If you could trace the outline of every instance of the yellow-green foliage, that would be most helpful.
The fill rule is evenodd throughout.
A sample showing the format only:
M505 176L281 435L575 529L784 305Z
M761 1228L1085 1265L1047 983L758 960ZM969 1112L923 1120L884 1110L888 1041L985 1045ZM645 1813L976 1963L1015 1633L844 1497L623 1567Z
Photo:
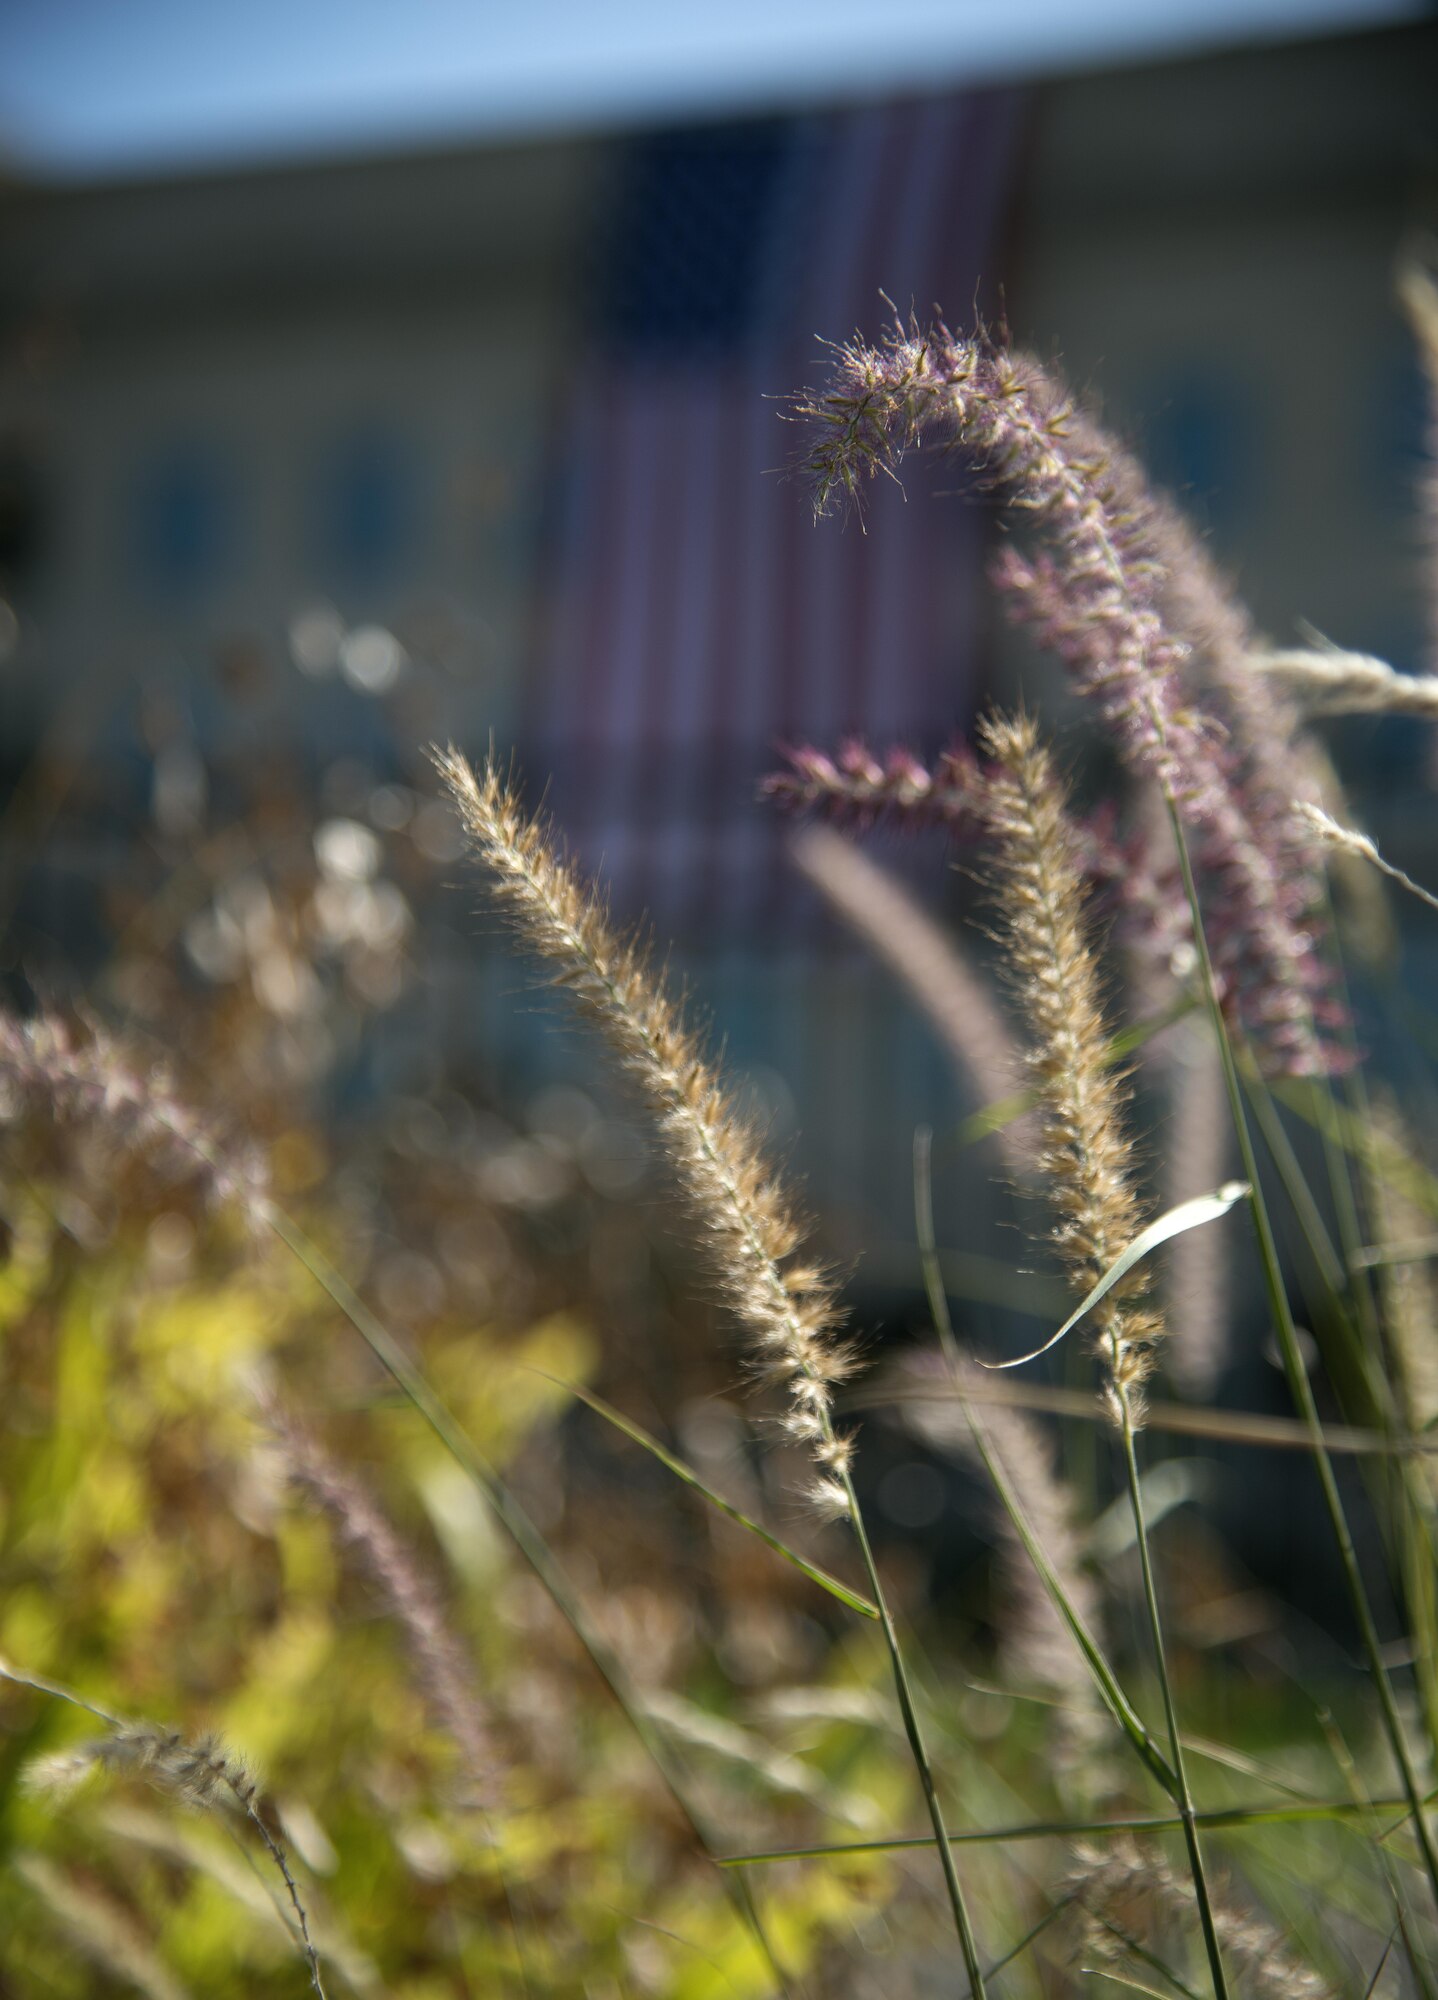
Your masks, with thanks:
M77 1243L54 1190L28 1188L10 1195L10 1256L0 1272L0 1652L14 1672L49 1677L109 1712L219 1736L256 1767L269 1820L290 1853L331 1994L657 1993L688 1999L772 1991L772 1976L591 1667L432 1432L359 1360L348 1332L283 1249L241 1245L201 1218L134 1218L100 1246ZM0 1681L0 1921L5 1970L36 1994L301 1995L309 1973L287 1927L283 1887L241 1815L191 1811L111 1772L56 1798L19 1781L38 1758L100 1735L93 1718L45 1693ZM287 1488L257 1389L325 1427L441 1587L494 1740L495 1769L463 1774L415 1682L400 1633L325 1517ZM527 1447L543 1452L570 1400L556 1379L585 1380L595 1362L594 1338L573 1316L551 1314L519 1333L440 1325L425 1347L428 1372L487 1459L502 1471ZM798 1966L873 1887L874 1865L790 1872L765 1892L774 1942ZM830 1760L842 1795L871 1763L871 1799L893 1786L888 1740L830 1728L816 1738L815 1785ZM714 1778L740 1806L765 1783L740 1761ZM487 1808L465 1804L462 1780L483 1779Z

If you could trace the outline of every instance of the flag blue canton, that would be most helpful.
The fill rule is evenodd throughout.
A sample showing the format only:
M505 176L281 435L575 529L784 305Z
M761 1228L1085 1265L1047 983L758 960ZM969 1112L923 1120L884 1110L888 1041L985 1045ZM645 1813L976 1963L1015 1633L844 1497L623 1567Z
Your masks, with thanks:
M797 134L794 120L649 133L631 144L625 164L620 197L600 270L601 318L609 353L619 356L715 361L737 353L751 333L764 290L777 200L795 153Z

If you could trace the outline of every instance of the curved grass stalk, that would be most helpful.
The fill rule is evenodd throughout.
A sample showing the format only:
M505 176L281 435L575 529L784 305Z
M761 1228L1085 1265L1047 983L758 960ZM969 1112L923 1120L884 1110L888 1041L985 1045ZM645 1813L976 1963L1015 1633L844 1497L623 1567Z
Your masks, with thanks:
M0 1678L28 1687L85 1712L104 1723L112 1735L86 1747L77 1757L61 1756L55 1782L68 1783L96 1764L130 1770L184 1805L211 1809L227 1806L238 1811L254 1829L281 1878L293 1913L295 1940L306 1965L311 1988L319 2000L327 2000L319 1958L310 1930L308 1916L284 1845L271 1830L259 1805L257 1784L244 1766L210 1737L192 1741L149 1723L133 1724L65 1686L0 1660Z
M1309 1450L1308 1432L1300 1419L1239 1411L1213 1410L1178 1403L1150 1402L1146 1405L1145 1428L1184 1436L1208 1438L1256 1449ZM966 1383L966 1393L975 1404L1033 1410L1090 1424L1108 1420L1087 1391L1059 1386L1013 1382L994 1383L982 1378ZM1325 1437L1330 1453L1359 1457L1424 1457L1438 1454L1438 1431L1415 1435L1398 1435L1373 1428L1350 1425L1325 1425ZM927 1384L907 1389L890 1385L885 1391L855 1391L843 1398L845 1411L952 1395L952 1391Z

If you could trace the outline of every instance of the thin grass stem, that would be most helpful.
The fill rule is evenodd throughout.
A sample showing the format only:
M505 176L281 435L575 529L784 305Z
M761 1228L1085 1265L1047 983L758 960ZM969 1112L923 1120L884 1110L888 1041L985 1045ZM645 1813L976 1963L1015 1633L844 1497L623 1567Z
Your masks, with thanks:
M841 1474L851 1508L849 1516L879 1614L906 1737L920 1780L934 1832L948 1894L960 1940L973 2000L984 2000L986 1989L985 1978L938 1797L933 1773L899 1641L847 1466Z
M1182 1828L1197 1897L1200 1920L1218 2000L1225 2000L1228 1990L1187 1775L1176 1707L1169 1675L1138 1466L1132 1408L1128 1391L1116 1365L1113 1372L1114 1392L1118 1401L1127 1483L1141 1567L1145 1603L1168 1732Z
M1035 1943L1039 1936L1072 1907L1077 1898L1075 1893L1070 1893L1059 1900L1036 1921L1007 1952L990 1964L986 1971L986 1977L991 1980L1010 1964L1014 1962Z
M1310 1450L1311 1440L1302 1419L1150 1401L1145 1405L1145 1428L1177 1435L1211 1439L1255 1449ZM1087 1390L990 1377L966 1383L965 1396L975 1404L1029 1409L1095 1426L1111 1421ZM1399 1430L1390 1432L1354 1425L1328 1425L1324 1434L1329 1451L1337 1455L1423 1458L1438 1453L1438 1429L1416 1434ZM848 1392L840 1405L845 1412L931 1400L936 1396L954 1397L954 1391L937 1385L908 1388L892 1383Z

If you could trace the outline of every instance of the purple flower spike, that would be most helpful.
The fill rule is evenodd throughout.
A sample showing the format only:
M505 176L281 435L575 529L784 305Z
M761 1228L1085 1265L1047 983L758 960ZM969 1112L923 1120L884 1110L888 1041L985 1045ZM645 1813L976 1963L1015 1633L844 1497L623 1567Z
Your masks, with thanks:
M1318 873L1312 845L1293 825L1292 801L1303 788L1287 783L1263 745L1266 718L1254 714L1255 695L1233 673L1219 686L1247 624L1218 587L1202 551L1169 507L1151 496L1137 464L1084 415L1041 364L977 337L959 340L941 325L925 335L912 323L879 347L843 346L828 390L799 406L817 434L807 462L820 513L841 495L857 501L863 477L895 474L905 451L930 434L964 454L1041 538L1037 553L1006 547L995 566L996 582L1014 614L1033 626L1066 663L1081 691L1093 700L1126 763L1163 787L1191 829L1209 939L1232 1017L1250 1035L1267 1068L1281 1074L1313 1074L1333 1068L1336 1053L1318 1038L1315 1010L1327 981L1311 922ZM1223 712L1202 709L1189 664L1196 652L1208 656ZM1244 751L1234 746L1245 721L1257 740Z

